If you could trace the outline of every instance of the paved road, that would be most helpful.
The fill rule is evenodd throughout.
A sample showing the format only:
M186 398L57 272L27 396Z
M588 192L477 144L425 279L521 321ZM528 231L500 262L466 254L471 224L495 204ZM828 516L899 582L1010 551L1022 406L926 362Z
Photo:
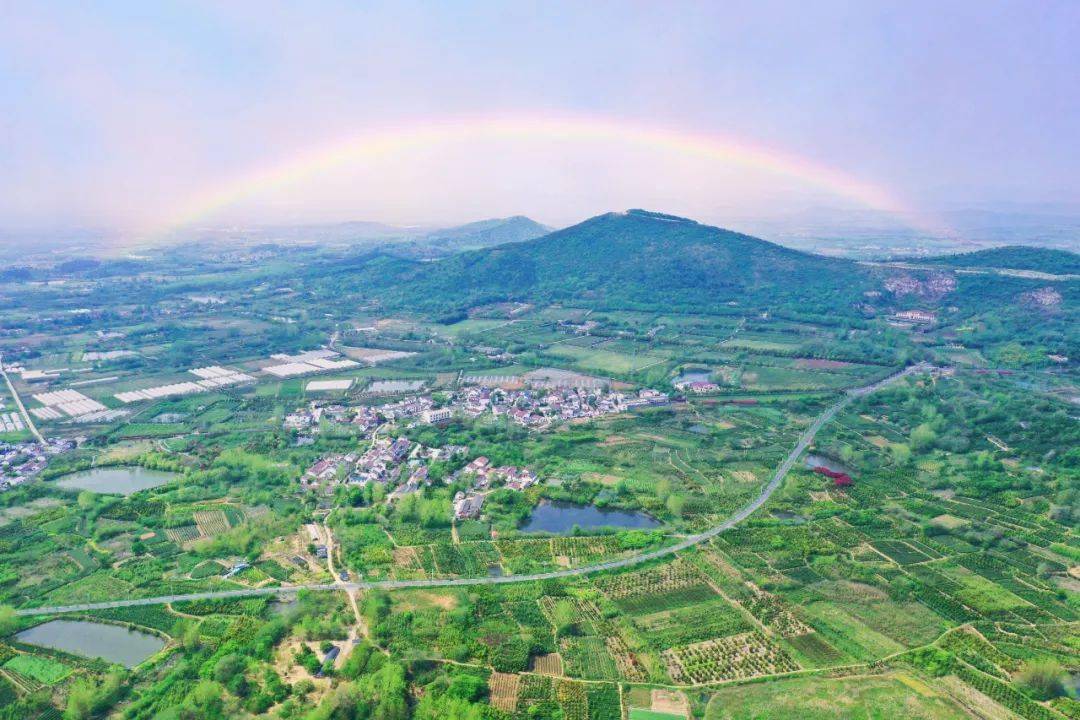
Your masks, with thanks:
M929 365L919 364L910 367L873 384L849 391L838 401L823 412L805 431L756 498L723 522L702 533L690 536L674 545L626 558L575 568L536 574L446 579L397 580L299 585L286 587L243 589L114 601L18 610L15 614L25 616L68 613L143 605L161 604L189 600L215 599L289 594L305 590L349 590L427 588L516 583L578 576L627 567L666 557L699 544L732 528L760 509L780 486L788 473L822 428L842 409L854 400L869 394L908 375L929 369Z
M8 375L0 357L0 371L15 402L19 410L25 421L27 427L38 441L44 446L47 442L35 425L29 413L26 409L20 397Z

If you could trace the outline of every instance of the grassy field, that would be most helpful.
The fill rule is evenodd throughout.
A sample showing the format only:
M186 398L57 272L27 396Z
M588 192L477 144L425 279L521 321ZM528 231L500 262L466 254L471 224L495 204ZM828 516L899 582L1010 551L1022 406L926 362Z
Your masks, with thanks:
M650 709L638 708L629 708L629 716L630 720L672 720L684 718L686 716L671 713L656 711Z
M605 373L626 374L663 361L663 358L646 355L633 355L605 350L579 347L567 344L562 344L547 348L546 353L567 360L580 369Z
M705 720L770 720L774 718L797 718L801 720L885 720L889 718L904 718L908 720L959 720L970 717L960 706L943 694L911 676L897 673L883 676L840 679L795 679L721 689L713 697L706 709Z
M73 671L70 667L58 661L48 658L32 655L20 654L14 656L4 664L4 668L19 673L45 685L53 685L67 677Z

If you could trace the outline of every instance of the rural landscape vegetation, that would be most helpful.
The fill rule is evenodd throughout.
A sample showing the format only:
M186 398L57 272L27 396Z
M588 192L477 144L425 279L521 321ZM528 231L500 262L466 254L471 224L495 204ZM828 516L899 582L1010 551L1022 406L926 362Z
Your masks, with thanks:
M636 210L609 214L536 238L417 260L417 244L352 248L200 243L153 251L143 258L17 265L4 271L4 491L0 496L0 600L4 602L0 673L4 717L449 717L618 719L884 716L901 706L905 717L1076 718L1080 705L1070 694L1078 661L1080 446L1075 418L1077 255L1007 248L914 263L867 264L809 255L669 215Z
M154 0L7 2L0 11L0 720L1080 720L1080 4L1077 0L533 2L517 0Z

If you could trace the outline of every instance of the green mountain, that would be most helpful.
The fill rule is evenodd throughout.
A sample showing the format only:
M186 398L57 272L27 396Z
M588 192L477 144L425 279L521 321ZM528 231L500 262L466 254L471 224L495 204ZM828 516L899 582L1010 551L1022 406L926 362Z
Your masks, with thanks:
M971 252L917 260L921 264L943 265L951 267L1012 269L1036 271L1055 275L1080 274L1080 254L1064 250L1024 246L1007 246Z
M454 252L485 248L503 244L526 241L548 234L552 229L521 215L505 218L487 219L458 226L431 231L417 242L422 245L443 252Z
M459 254L437 262L416 265L393 278L388 296L417 308L464 308L485 302L509 300L583 302L593 306L668 308L703 310L734 304L764 308L793 303L808 311L831 311L854 306L864 290L874 286L872 270L848 260L824 257L789 249L753 237L669 215L633 209L624 213L609 213L535 239Z

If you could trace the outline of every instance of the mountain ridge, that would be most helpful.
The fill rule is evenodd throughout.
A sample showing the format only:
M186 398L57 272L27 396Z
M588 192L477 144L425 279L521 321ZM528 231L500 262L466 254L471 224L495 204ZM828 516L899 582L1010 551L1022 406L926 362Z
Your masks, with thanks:
M953 267L978 267L1034 271L1057 275L1080 274L1080 254L1068 250L1020 245L1009 245L1000 247L911 260L923 264L929 264Z
M404 298L426 307L434 300L452 298L458 307L496 299L554 301L580 299L633 306L643 299L684 307L716 307L727 304L769 305L779 302L803 302L822 307L836 307L837 302L853 303L870 283L873 271L849 260L816 255L677 216L637 209L619 213L606 213L540 237L462 253L414 268L401 279Z

